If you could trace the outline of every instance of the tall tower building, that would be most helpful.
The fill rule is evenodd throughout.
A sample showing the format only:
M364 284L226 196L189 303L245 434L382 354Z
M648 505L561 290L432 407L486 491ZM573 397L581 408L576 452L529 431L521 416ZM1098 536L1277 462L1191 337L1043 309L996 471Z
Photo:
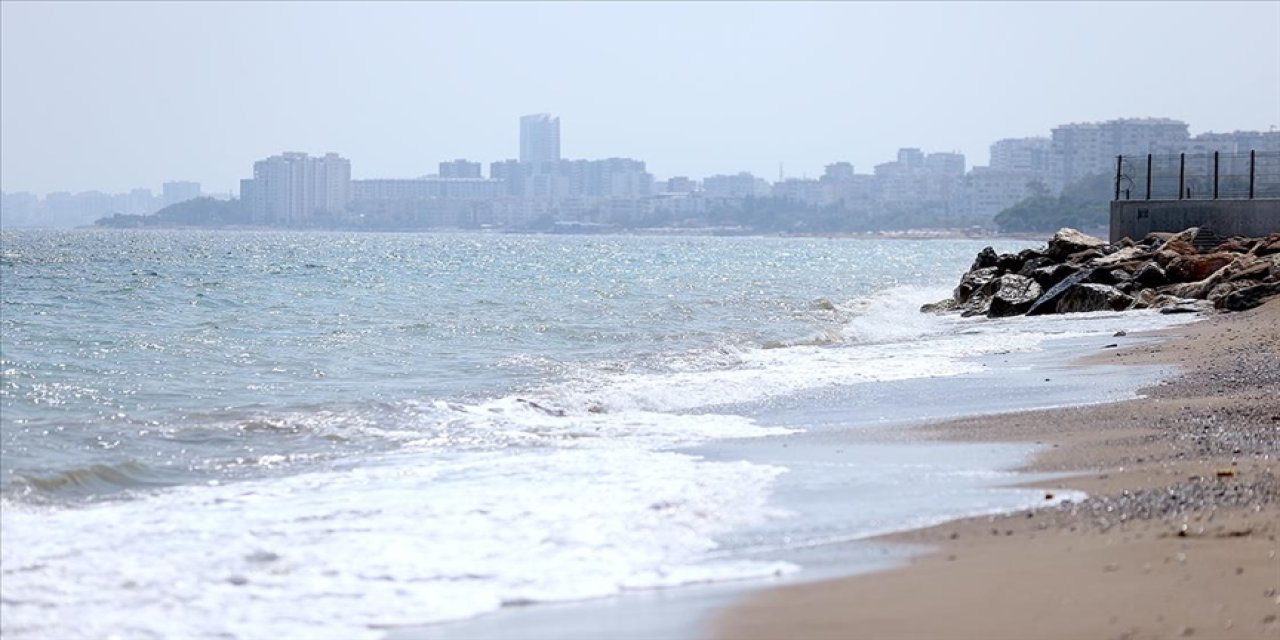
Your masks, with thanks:
M287 152L254 163L253 179L241 180L241 200L247 208L254 223L293 226L309 224L321 216L340 216L351 199L350 161L334 153L329 153L321 157L311 157L301 152Z
M553 117L549 114L536 114L520 117L520 162L533 165L535 172L542 172L545 163L557 163L560 159L560 123L558 117Z

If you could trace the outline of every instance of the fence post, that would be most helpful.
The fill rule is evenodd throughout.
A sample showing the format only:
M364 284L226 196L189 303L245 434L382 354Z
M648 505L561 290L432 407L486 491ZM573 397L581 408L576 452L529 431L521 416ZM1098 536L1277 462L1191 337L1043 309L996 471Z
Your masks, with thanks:
M1145 199L1149 201L1151 198L1152 166L1152 154L1148 153L1147 156L1146 179L1146 194Z
M1249 180L1249 195L1248 197L1251 201L1254 197L1255 177L1256 155L1256 150L1251 150L1250 153Z
M1115 182L1115 200L1120 200L1120 185L1123 155L1118 155L1117 160Z
M1179 176L1178 199L1182 200L1184 196L1185 174L1185 153L1180 153L1180 165Z
M1216 200L1219 196L1219 151L1214 151L1214 166L1213 189L1213 199Z

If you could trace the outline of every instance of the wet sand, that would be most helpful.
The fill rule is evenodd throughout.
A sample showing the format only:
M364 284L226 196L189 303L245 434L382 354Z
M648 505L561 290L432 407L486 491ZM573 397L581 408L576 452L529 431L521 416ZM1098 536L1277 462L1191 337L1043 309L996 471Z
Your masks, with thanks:
M1091 498L1077 504L965 520L885 538L889 541L930 545L936 550L892 571L753 592L712 617L712 636L725 639L804 638L1280 638L1280 374L1280 300L1248 312L1213 316L1191 325L1160 332L1166 339L1125 349L1126 335L1115 338L1117 348L1087 357L1080 364L1163 364L1181 367L1178 377L1144 390L1145 398L1117 403L963 419L921 427L927 437L966 441L1031 441L1047 446L1026 471L1077 473L1053 485L1088 492Z

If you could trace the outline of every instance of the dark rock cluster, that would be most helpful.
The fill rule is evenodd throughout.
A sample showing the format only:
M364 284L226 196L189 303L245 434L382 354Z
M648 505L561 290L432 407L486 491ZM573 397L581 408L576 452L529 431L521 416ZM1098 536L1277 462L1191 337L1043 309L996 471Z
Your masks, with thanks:
M1203 252L1196 246L1200 230L1193 227L1178 233L1153 233L1136 242L1128 238L1114 244L1066 227L1057 232L1043 249L1027 249L1017 253L997 254L990 246L982 250L949 299L921 307L924 312L958 311L963 315L1005 316L1155 308L1165 313L1192 312L1210 309L1237 311L1253 308L1272 296L1280 295L1280 232L1261 238L1233 237Z

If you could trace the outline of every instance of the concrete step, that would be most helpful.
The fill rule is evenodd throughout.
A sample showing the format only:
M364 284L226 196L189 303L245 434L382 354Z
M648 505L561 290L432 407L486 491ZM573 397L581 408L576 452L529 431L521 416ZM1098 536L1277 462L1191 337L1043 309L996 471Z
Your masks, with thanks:
M1202 227L1199 230L1192 243L1198 251L1203 252L1211 250L1221 244L1225 239L1220 236L1210 228Z

